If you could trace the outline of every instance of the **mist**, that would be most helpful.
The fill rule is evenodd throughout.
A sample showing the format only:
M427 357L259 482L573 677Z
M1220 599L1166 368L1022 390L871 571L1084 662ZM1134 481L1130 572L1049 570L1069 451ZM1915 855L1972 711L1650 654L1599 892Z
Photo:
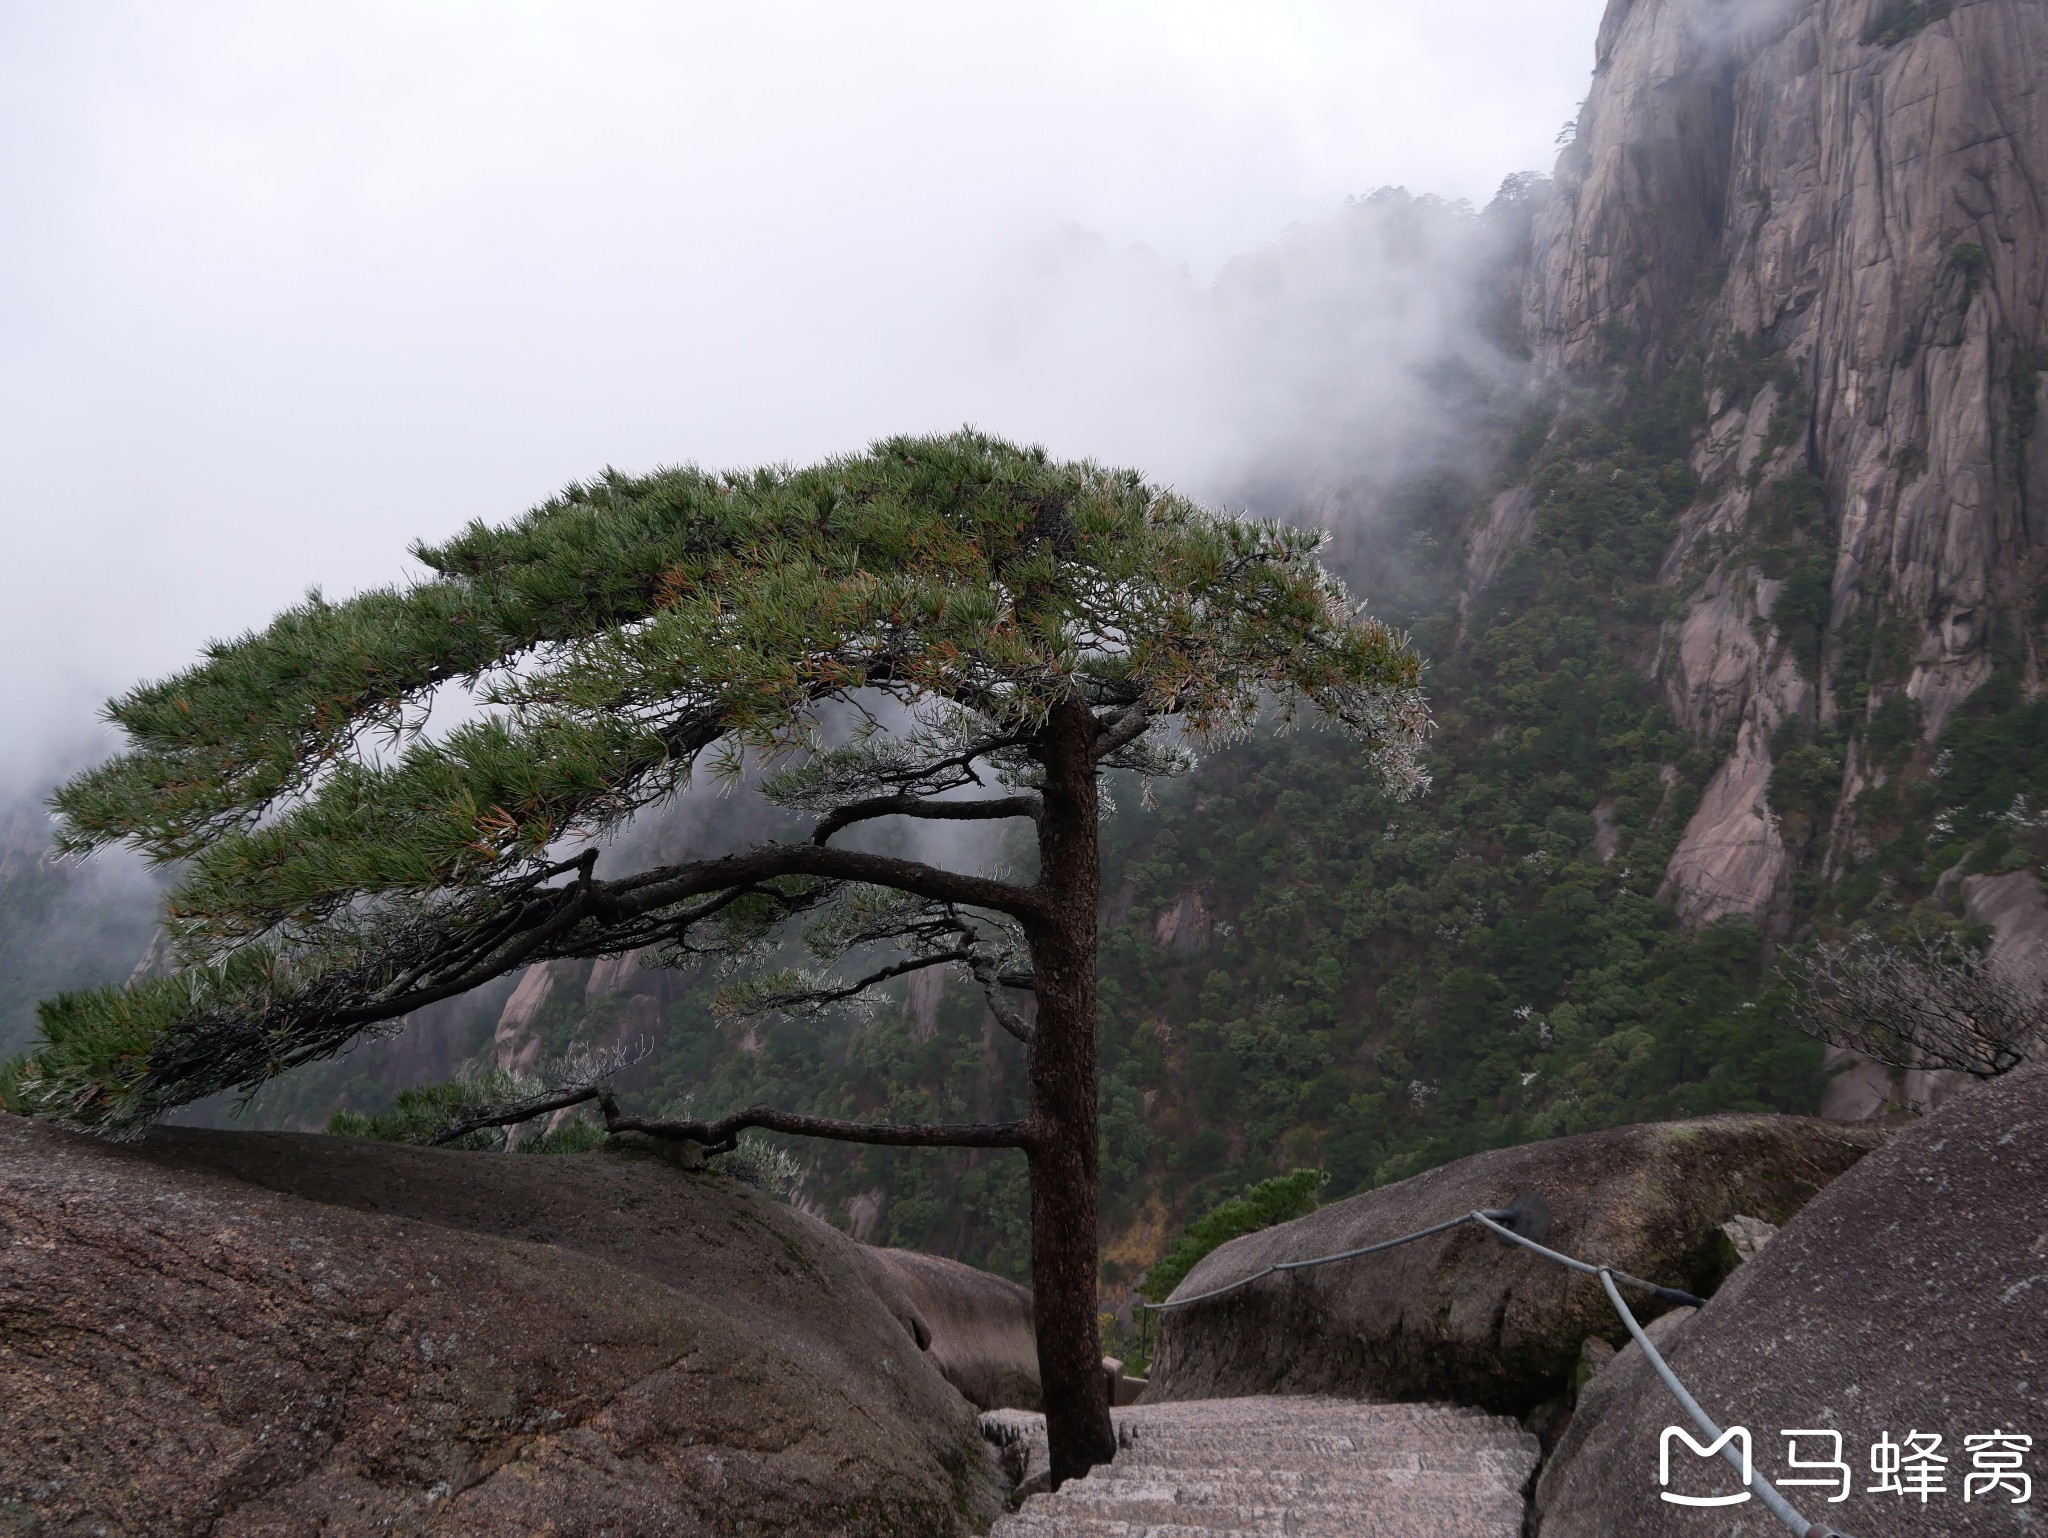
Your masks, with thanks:
M113 1L0 12L0 197L0 437L12 558L1 569L0 786L24 792L112 745L93 726L100 699L190 662L204 641L255 627L314 583L335 595L409 576L406 546L477 517L502 520L600 467L798 461L857 448L879 434L974 425L1071 455L1132 464L1198 495L1229 500L1274 467L1369 457L1413 434L1415 361L1462 342L1449 262L1438 284L1377 285L1335 257L1347 199L1390 184L1482 206L1507 172L1548 165L1554 133L1584 91L1599 0L1433 5L1127 3L826 5L368 3L335 11L208 0L171 9Z

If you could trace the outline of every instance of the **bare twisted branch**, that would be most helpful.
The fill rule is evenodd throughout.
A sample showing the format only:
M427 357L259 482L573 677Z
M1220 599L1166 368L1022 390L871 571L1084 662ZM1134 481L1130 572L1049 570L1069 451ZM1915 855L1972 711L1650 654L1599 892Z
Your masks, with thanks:
M1899 947L1866 937L1844 944L1819 946L1805 956L1789 959L1778 968L1793 996L1795 1023L1808 1034L1896 1070L1949 1070L1989 1079L2011 1071L2039 1052L2048 1018L2048 953L2029 966L1975 951L1951 935L1919 937Z
M821 820L813 832L811 842L823 847L833 835L853 824L888 816L902 816L935 820L993 820L1017 817L1043 818L1043 801L1036 793L993 798L952 801L933 800L906 792L854 802L836 809Z
M934 1124L865 1123L806 1115L765 1106L751 1106L714 1121L649 1119L621 1113L610 1085L582 1085L494 1108L450 1124L434 1136L434 1146L444 1145L477 1130L510 1125L581 1104L597 1102L609 1133L633 1132L665 1141L698 1143L708 1155L736 1149L740 1132L753 1128L785 1134L883 1146L1030 1148L1038 1131L1030 1119L1002 1123Z

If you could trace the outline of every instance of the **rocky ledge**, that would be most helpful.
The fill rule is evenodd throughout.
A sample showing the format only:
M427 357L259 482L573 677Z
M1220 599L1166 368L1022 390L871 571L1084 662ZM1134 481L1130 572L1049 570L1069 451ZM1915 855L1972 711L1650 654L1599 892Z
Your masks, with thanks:
M999 1476L966 1404L863 1275L849 1240L732 1180L611 1154L533 1158L444 1152L326 1137L164 1131L135 1146L106 1145L0 1115L0 1529L174 1537L321 1532L329 1538L410 1533L691 1538L711 1534L953 1535L983 1529L1001 1505Z

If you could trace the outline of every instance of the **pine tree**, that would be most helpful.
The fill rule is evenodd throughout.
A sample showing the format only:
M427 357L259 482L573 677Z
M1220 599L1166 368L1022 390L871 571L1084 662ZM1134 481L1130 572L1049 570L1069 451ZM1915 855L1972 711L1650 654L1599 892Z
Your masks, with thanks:
M62 847L77 854L124 842L179 872L166 912L174 975L62 997L42 1007L42 1040L0 1074L7 1106L110 1136L134 1135L172 1108L343 1051L415 1010L534 963L639 951L659 960L762 957L795 930L834 971L757 973L728 993L736 1009L813 1010L925 967L970 975L1028 1057L1029 1110L1007 1124L880 1125L751 1107L708 1122L655 1122L621 1113L605 1085L572 1091L601 1099L608 1125L724 1148L745 1128L880 1144L1019 1148L1029 1161L1036 1329L1056 1480L1074 1477L1115 1450L1097 1367L1097 828L1105 772L1184 773L1197 746L1309 708L1350 731L1393 784L1412 786L1427 716L1405 640L1355 608L1315 560L1315 533L1215 514L1136 476L965 433L897 440L802 471L606 473L499 529L475 523L444 545L414 548L431 577L335 603L314 594L258 632L211 646L198 666L112 702L130 749L58 791ZM714 772L812 820L806 836L659 868L608 870L633 815L671 799L697 772ZM1028 881L845 847L838 834L887 818L1030 821L1038 869ZM431 706L467 699L462 725L429 728Z

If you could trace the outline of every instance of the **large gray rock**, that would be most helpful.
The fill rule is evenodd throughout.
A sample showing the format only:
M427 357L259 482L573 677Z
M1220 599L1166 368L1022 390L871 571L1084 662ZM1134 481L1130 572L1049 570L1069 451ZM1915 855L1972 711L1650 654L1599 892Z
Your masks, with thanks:
M2042 1416L2048 1348L2048 1065L2036 1065L1958 1097L1832 1185L1752 1258L1667 1344L1666 1359L1713 1417L1751 1430L1758 1470L1772 1479L1786 1472L1786 1428L1829 1428L1843 1433L1854 1492L1843 1505L1827 1504L1828 1491L1785 1490L1806 1514L1862 1538L1914 1535L2015 1535L2040 1531L2040 1492L2027 1504L1962 1495L1973 1458L1964 1438L2004 1431L2033 1436L2026 1472L2048 1477L2048 1421ZM1638 1353L1628 1350L1596 1377L1538 1486L1542 1538L1661 1538L1678 1531L1686 1516L1658 1499L1658 1438L1681 1415ZM1914 1431L1941 1435L1947 1491L1926 1501L1872 1493L1871 1447L1883 1434L1899 1445ZM1753 1502L1728 1512L1715 1532L1759 1534L1779 1531ZM1732 1493L1732 1481L1709 1490L1701 1461L1680 1450L1681 1493ZM1828 1455L1823 1443L1803 1442L1802 1460Z
M1225 1297L1167 1313L1145 1402L1274 1393L1326 1393L1387 1400L1446 1399L1519 1415L1564 1394L1586 1338L1626 1339L1596 1283L1468 1226L1383 1254L1264 1279ZM1174 1296L1191 1297L1284 1261L1343 1251L1409 1232L1474 1209L1503 1207L1525 1189L1542 1193L1553 1213L1552 1246L1664 1284L1704 1293L1721 1279L1721 1224L1739 1214L1780 1223L1883 1140L1881 1131L1784 1116L1724 1116L1679 1123L1634 1126L1483 1153L1222 1246L1190 1272Z
M1037 1410L1043 1407L1030 1291L1018 1284L949 1259L906 1250L856 1246L872 1286L918 1336L938 1370L977 1410Z
M160 1131L139 1146L111 1146L0 1115L0 1528L33 1532L186 1535L437 1533L492 1535L933 1534L980 1530L1000 1503L995 1474L967 1407L869 1287L846 1249L790 1209L735 1181L605 1154L540 1158L457 1153L317 1136Z

